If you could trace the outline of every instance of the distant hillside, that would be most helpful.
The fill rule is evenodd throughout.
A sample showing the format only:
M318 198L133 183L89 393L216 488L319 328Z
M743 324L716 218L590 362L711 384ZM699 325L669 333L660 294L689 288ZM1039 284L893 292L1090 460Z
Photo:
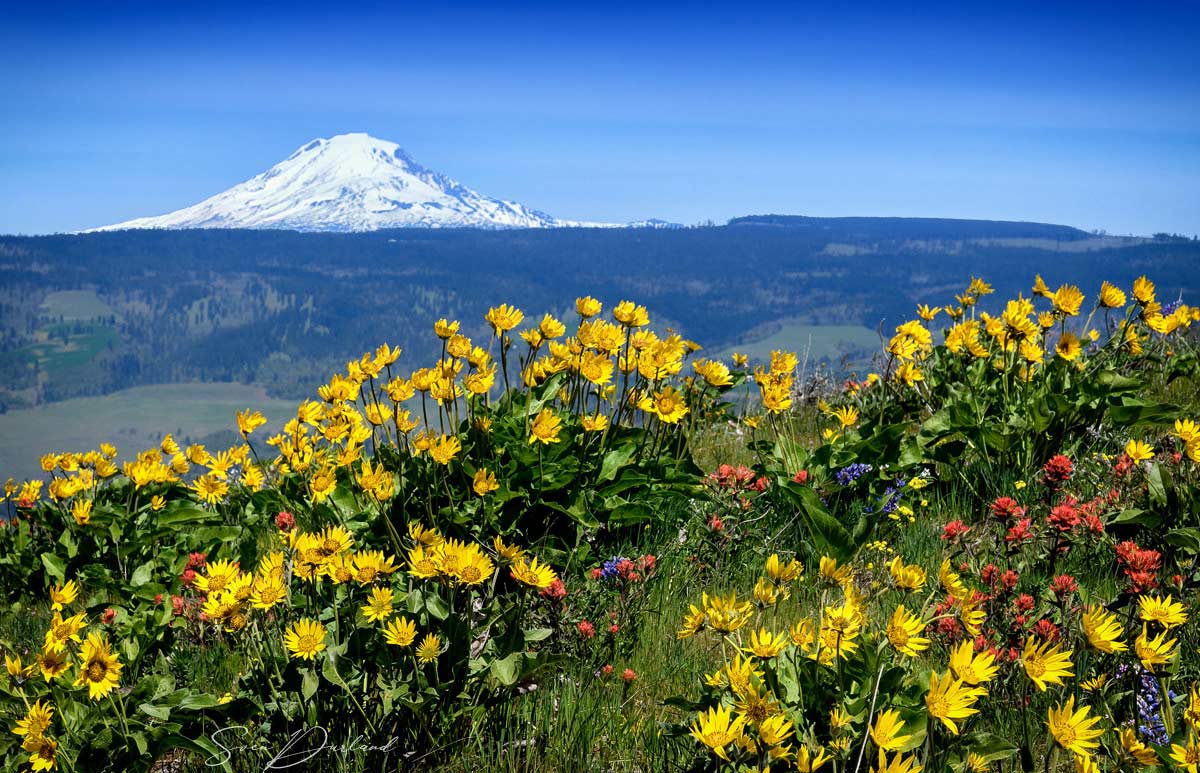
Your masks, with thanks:
M106 393L146 384L219 381L261 385L274 397L307 396L351 355L386 342L402 346L401 371L426 365L437 355L426 332L439 317L460 318L465 333L484 343L491 334L481 318L490 304L515 303L532 317L547 311L572 320L572 298L589 293L610 305L626 297L647 305L658 329L672 327L715 352L776 346L805 349L836 364L845 353L861 364L866 341L911 316L917 303L950 303L973 273L995 284L998 297L1029 291L1035 272L1052 285L1078 283L1090 297L1102 278L1127 287L1143 272L1159 282L1159 298L1200 301L1200 242L1101 238L1057 225L890 218L766 218L740 218L731 226L675 229L405 229L348 234L224 230L136 231L30 237L0 237L0 410ZM813 328L837 325L836 334Z
M739 217L729 221L728 226L769 226L816 231L848 237L875 239L963 239L1018 238L1051 239L1066 241L1090 239L1092 234L1069 226L1029 222L931 218L873 217L816 217L768 214Z

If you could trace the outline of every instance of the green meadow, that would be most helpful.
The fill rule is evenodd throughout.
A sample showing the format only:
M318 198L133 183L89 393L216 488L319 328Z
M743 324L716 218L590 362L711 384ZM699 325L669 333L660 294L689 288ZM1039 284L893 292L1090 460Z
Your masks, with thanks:
M114 443L124 452L155 446L166 432L174 433L179 441L198 441L217 432L236 431L235 413L251 406L262 411L269 421L268 428L274 431L295 413L295 401L270 399L261 387L226 383L188 383L137 387L98 397L77 398L34 408L14 410L0 416L0 476L20 478L40 476L38 458L47 451L86 451L105 441Z

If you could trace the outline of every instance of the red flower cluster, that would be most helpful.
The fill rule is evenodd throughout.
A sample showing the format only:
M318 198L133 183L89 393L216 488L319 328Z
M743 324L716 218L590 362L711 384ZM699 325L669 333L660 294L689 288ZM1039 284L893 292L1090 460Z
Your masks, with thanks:
M998 567L993 564L989 564L982 570L981 577L983 582L995 591L999 586L1005 592L1011 592L1016 586L1019 580L1018 573L1010 569L1006 570L1001 573Z
M577 628L581 636L586 639L592 639L595 635L595 627L589 620L583 620L577 624Z
M1054 507L1047 519L1048 523L1060 532L1066 532L1070 531L1082 521L1072 502L1067 502Z
M720 488L725 488L733 491L753 489L760 492L765 490L768 481L765 476L756 477L752 470L742 465L737 467L727 464L721 464L716 472L709 474L708 481Z
M806 484L809 476L808 470L801 470L796 473L792 479L793 482L803 485Z
M1031 523L1031 519L1027 518L1022 518L1013 526L1008 529L1005 539L1013 548L1019 547L1022 543L1032 541L1034 536L1030 529Z
M1052 642L1057 641L1060 636L1060 632L1057 626L1049 619L1043 618L1036 623L1033 629L1035 634L1044 640Z
M1067 456L1059 454L1052 457L1044 466L1043 484L1052 489L1060 488L1073 475L1073 463Z
M963 536L970 531L970 527L968 527L960 520L955 520L945 525L941 538L942 540L956 542Z
M284 532L289 532L295 527L295 519L292 513L286 511L282 511L277 514L275 521L277 528Z
M558 601L562 599L568 594L564 584L560 578L556 578L551 584L538 592L542 597L554 601Z
M1139 593L1159 587L1157 574L1161 566L1162 554L1155 550L1141 549L1133 540L1126 540L1116 545L1115 550L1118 559L1118 563L1122 566L1123 572L1130 580L1133 592Z
M1020 505L1014 498L1005 496L997 499L991 504L991 513L1001 520L1016 519L1024 517L1026 509Z
M1060 601L1069 594L1074 592L1078 589L1078 585L1076 581L1071 575L1064 574L1054 577L1050 584L1050 589Z

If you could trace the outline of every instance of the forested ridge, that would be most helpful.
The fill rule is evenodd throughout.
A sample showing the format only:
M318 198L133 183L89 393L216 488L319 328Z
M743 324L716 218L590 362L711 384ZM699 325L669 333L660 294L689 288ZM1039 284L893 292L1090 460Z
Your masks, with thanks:
M813 324L850 324L890 330L922 299L957 291L965 267L987 266L986 277L1001 295L1028 292L1026 276L1045 269L1047 283L1086 283L1099 273L1124 284L1151 270L1159 278L1161 298L1195 297L1200 285L1200 242L1178 237L1139 239L1102 237L1073 228L1036 223L889 218L808 218L772 215L736 219L724 226L666 229L407 230L344 234L225 230L143 231L0 238L0 404L9 408L109 392L138 384L201 380L263 383L276 396L299 397L344 364L345 351L363 351L385 341L403 346L410 364L435 356L425 332L438 317L461 318L467 335L484 337L483 311L501 302L572 315L564 300L588 293L611 304L628 297L646 305L657 320L712 349L745 342L784 319ZM94 292L94 308L76 304L83 295L70 291Z

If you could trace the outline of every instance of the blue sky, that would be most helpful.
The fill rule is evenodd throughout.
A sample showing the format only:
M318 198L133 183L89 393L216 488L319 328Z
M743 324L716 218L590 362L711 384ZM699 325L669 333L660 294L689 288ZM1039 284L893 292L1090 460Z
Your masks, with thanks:
M568 4L439 4L398 2L371 6L232 4L19 4L9 0L0 13L0 233L38 233L85 228L188 206L268 168L314 137L359 130L399 143L421 162L489 195L511 199L564 218L616 221L660 217L687 223L758 213L972 217L1058 222L1117 233L1200 232L1200 3L1190 2L940 4L819 4L621 5L584 9Z

